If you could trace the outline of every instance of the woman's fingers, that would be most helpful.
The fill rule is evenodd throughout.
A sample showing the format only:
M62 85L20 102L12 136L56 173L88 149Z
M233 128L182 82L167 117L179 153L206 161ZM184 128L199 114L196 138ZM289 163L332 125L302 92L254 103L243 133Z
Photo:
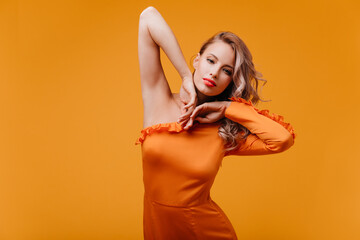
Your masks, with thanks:
M185 126L184 129L187 130L193 125L193 119L189 119L189 120Z
M189 110L178 119L183 127L185 125L184 129L186 130L190 128L193 124L195 120L201 123L211 123L218 120L218 116L216 116L220 114L213 114L217 112L216 111L212 105L208 103L205 103L198 106L194 109L189 108Z
M203 103L205 104L202 104L196 107L192 113L190 117L191 118L193 119L198 115L203 112L206 112L208 104L207 103Z
M194 119L200 112L202 108L203 107L199 106L195 108L194 111L193 110L184 128L186 130L187 130L193 125Z
M182 101L181 106L181 113L182 115L180 117L184 115L187 111L186 107L185 109L186 104L187 103Z
M217 121L224 117L224 106L227 107L221 102L208 102L200 105L194 108L193 107L189 108L187 112L181 115L179 119L179 123L181 124L181 126L186 130L193 126L194 121L198 121L200 123L212 123Z
M190 119L190 115L191 115L194 109L194 107L189 108L188 110L184 110L184 111L180 117L178 118L178 122L183 128Z
M211 123L210 119L209 119L205 117L197 117L194 119L200 123Z
M189 117L189 114L195 109L196 105L196 101L197 99L196 94L193 94L190 99L190 101L185 101L181 99L182 104L181 109L182 116L179 117Z
M199 110L199 106L195 108L191 113L190 118L189 116L188 121L185 126L184 129L187 130L193 125L194 118L197 114L197 113Z
M178 121L182 121L181 120L189 118L192 113L194 109L194 107L190 107L190 108L186 110L184 109L182 109L182 114L178 119Z
M181 111L181 115L178 120L178 122L183 124L188 123L190 116L196 107L197 97L192 77L187 77L183 79L183 82L180 91Z
M189 120L189 119L191 112L189 111L181 115L178 119L178 121L179 123Z
M184 120L178 123L182 126L180 127L184 128L185 127L189 120L187 119L185 120Z
M194 95L192 96L191 97L191 98L189 102L184 106L185 109L189 109L188 108L193 106L194 108L196 105L196 96Z

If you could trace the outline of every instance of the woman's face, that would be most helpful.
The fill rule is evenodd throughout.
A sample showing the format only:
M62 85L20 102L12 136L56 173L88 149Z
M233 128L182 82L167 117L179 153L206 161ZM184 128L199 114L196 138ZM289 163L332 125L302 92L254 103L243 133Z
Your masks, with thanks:
M201 56L199 53L194 60L193 65L195 69L194 78L194 83L198 91L207 96L216 96L222 93L231 82L234 69L235 61L235 55L234 51L230 45L222 41L216 41L208 46Z

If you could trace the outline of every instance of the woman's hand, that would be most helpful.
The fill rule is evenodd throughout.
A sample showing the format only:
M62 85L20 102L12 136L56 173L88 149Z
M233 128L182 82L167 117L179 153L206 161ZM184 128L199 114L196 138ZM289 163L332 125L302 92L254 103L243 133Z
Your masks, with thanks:
M184 129L187 130L192 126L194 121L197 121L201 123L212 123L217 121L225 117L225 112L226 108L230 105L231 102L225 101L216 101L214 102L207 102L198 106L195 108L187 122L187 124L181 117L180 121L182 126L186 125L185 126Z
M180 91L181 110L181 114L183 114L179 117L179 121L181 119L188 119L195 108L197 103L197 97L193 81L192 76L187 76L189 77L184 77L182 83Z

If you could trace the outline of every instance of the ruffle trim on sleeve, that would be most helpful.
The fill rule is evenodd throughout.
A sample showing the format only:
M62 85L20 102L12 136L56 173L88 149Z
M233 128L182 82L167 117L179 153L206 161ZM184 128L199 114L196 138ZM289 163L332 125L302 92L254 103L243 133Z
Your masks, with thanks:
M142 144L147 136L150 135L155 132L163 132L168 131L166 132L171 132L175 133L176 132L180 132L184 130L180 124L176 122L172 122L170 123L162 123L147 127L148 128L144 128L141 132L141 135L135 143L136 144Z
M253 107L258 113L275 121L280 124L288 130L294 139L295 139L296 135L294 131L293 126L289 123L284 122L284 117L280 115L274 113L270 113L269 110L260 110L254 107L251 101L250 100L248 101L242 98L231 97L230 100L236 102L245 103L245 104Z

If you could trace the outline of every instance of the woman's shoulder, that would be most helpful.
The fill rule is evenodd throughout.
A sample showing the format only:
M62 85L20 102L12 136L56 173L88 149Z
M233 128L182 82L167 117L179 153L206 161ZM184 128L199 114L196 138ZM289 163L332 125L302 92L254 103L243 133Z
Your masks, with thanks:
M144 128L155 125L160 124L173 122L177 122L177 121L181 114L181 103L179 93L172 93L167 100L159 104L155 107L150 109L145 109L144 114L144 122L143 126Z

